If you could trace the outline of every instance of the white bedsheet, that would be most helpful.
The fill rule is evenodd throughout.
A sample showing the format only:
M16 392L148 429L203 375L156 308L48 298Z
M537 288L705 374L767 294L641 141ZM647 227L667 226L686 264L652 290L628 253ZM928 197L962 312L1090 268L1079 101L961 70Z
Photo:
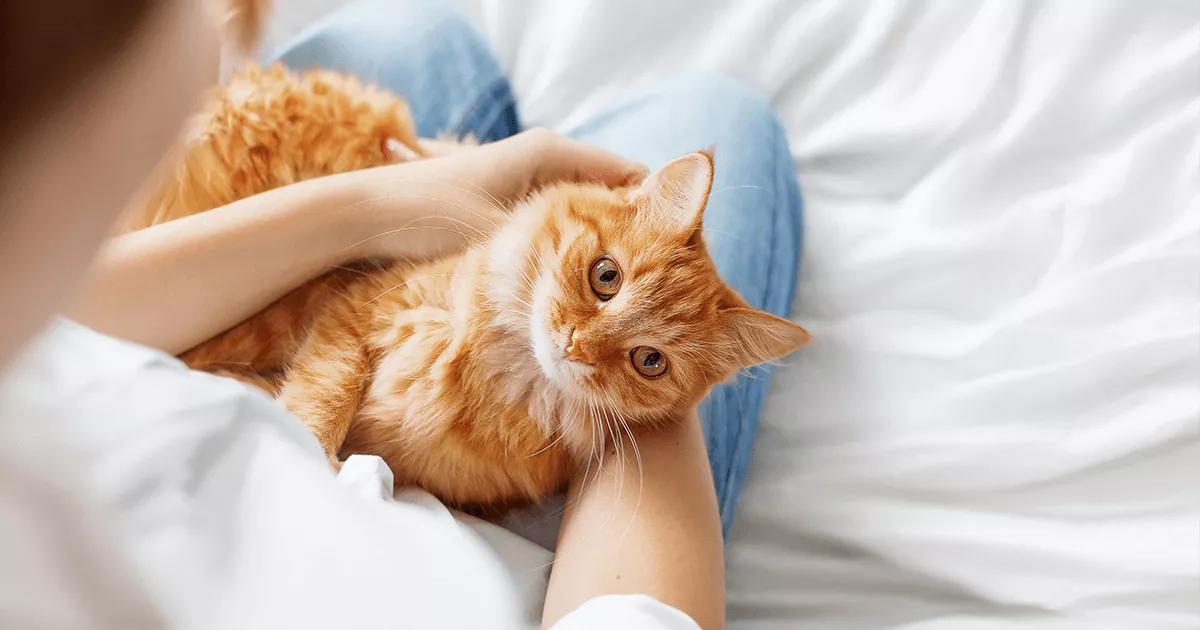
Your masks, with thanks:
M757 86L771 97L786 125L805 195L807 242L794 314L819 340L778 371L729 553L730 624L732 628L1142 630L1199 627L1200 415L1197 270L1200 266L1200 1L997 0L989 2L796 1L698 2L461 0L510 73L526 123L568 127L636 84L691 67L716 68ZM339 0L283 0L275 38Z
M1200 266L1198 175L1200 104L1200 3L1187 1L803 2L586 2L473 0L464 3L509 70L526 123L568 127L633 85L689 67L717 68L762 88L773 99L788 129L807 205L807 243L794 314L819 340L777 372L749 482L729 549L732 628L1081 629L1200 628L1197 531L1200 515L1197 270Z

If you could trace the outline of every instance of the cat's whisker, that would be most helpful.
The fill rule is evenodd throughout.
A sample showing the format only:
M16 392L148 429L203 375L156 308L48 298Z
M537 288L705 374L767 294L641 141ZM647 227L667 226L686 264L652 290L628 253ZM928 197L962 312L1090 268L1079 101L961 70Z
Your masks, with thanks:
M530 317L530 313L514 309L505 309L492 306L488 306L487 309L491 312L498 314L510 315L519 320L528 320ZM529 358L536 361L536 357L530 353ZM511 370L505 369L506 373L511 373Z
M598 449L599 459L597 470L598 475L604 470L604 466L607 458L608 438L609 437L604 425L601 424L602 420L599 414L600 408L599 404L596 405L597 413L596 424L599 431Z
M348 250L355 249L365 244L377 239L404 232L418 230L436 230L453 232L457 234L461 234L461 232L451 227L439 226L418 226L406 225L406 226L383 231L361 240L346 246L342 249Z
M641 453L631 427L628 421L623 418L622 423L626 432L629 436L630 444L634 453L638 471L639 485L638 498L635 504L634 517L639 510L644 486L644 468Z
M611 519L619 503L621 494L621 490L623 483L623 470L619 445L611 423L611 418L607 409L602 403L599 407L602 413L602 417L604 424L604 430L606 434L610 434L613 438L614 456L616 463L617 484L614 485L614 498L607 516L605 522L606 523Z
M414 184L444 186L456 191L466 193L475 198L480 200L492 208L504 212L509 212L504 203L485 188L466 180L458 179L447 180L443 179L417 178L397 178L397 175L380 180L380 184ZM484 195L459 185L466 184L473 187Z
M477 232L477 240L459 230L458 231L463 237L467 244L472 246L485 244L488 233L466 222L456 218L450 217L443 217L444 220L450 221L457 226L460 225Z
M620 426L619 420L615 413L615 407L608 412L612 415L612 431L617 453L618 471L619 479L614 506L619 505L623 494L627 466L626 457L626 448L624 444L624 438Z
M485 188L468 180L462 179L456 179L451 182L440 180L431 180L429 183L448 186L454 189L471 195L483 201L494 209L503 213L509 212L508 207L498 198ZM454 184L465 184L476 189L480 194Z
M594 408L597 420L604 422L602 426L596 426L601 432L601 463L597 471L597 480L604 471L603 458L607 451L607 439L611 432L616 460L616 469L612 474L618 475L617 484L614 488L615 497L610 506L609 512L604 521L606 525L612 518L619 503L623 486L624 470L624 464L622 460L620 445L618 441L619 437L615 432L615 420L610 416L609 409L600 401L588 394L589 404Z
M525 288L530 291L534 288L535 284L534 280L530 277L525 268L523 266L518 269L521 278L525 284ZM534 264L541 266L540 260Z
M633 511L627 524L622 534L622 537L627 534L639 512L644 490L644 470L640 451L626 415L622 412L618 406L612 405L612 410L616 414L619 425L627 434L629 438L629 442L635 456L638 472L638 494ZM604 395L611 403L611 394L605 390Z
M588 423L589 445L588 455L586 459L587 463L580 484L581 492L585 488L588 477L594 456L594 427L591 418L591 410L590 401L585 401L588 406Z
M403 281L387 289L364 303L365 304L370 304L375 302L388 294L413 282L437 276L443 276L454 275L447 273L431 273L415 277L407 278Z
M536 284L534 280L527 271L527 265L522 265L517 269L524 284L523 287L530 295L530 299L532 299L532 294ZM529 250L532 258L534 259L535 273L537 268L542 268L542 262L535 246ZM526 259L525 263L529 263L528 259Z
M464 212L475 216L489 223L493 228L497 225L489 219L472 210L452 201L444 199L416 193L389 193L379 196L363 199L339 207L333 212L341 212L348 211L363 206L382 202L394 199L420 199L450 205ZM436 215L441 219L446 215Z
M623 436L620 427L615 407L610 402L604 413L611 419L611 430L615 447L618 466L620 481L618 485L616 501L619 503L623 489L625 474L625 449Z
M357 207L388 200L395 195L390 193L383 195L361 199L354 202L337 207L332 211L336 213L353 209Z
M638 493L634 508L632 512L628 523L619 538L623 538L627 534L634 523L640 510L640 505L643 497L644 487L644 472L641 455L632 431L627 422L622 422L622 426L628 435L634 453L638 471Z
M540 248L534 247L530 249L530 252L535 261L536 264L539 268L544 266L543 260L541 254Z
M533 307L530 303L519 297L515 295L508 296L519 302L528 308L532 311Z
M562 441L566 434L566 428L560 419L560 425L556 431L559 436L540 449L526 456L526 458L533 458L548 450L561 441ZM554 431L550 434L553 435Z
M467 214L477 217L490 225L493 229L498 226L495 222L473 210L453 201L435 196L412 193L390 193L390 194L350 204L341 208L345 210L369 202L377 202L395 198L412 199L418 199L451 206ZM455 221L468 226L475 230L482 236L487 236L489 232L449 215L442 214L440 215L431 215L412 220L407 225L422 219L437 219Z
M339 270L354 273L364 277L371 277L372 273L368 271L351 266L345 265L336 265L330 268L330 270Z
M600 405L594 402L595 416L595 424L597 432L598 441L597 448L598 461L597 470L597 481L603 473L607 459L608 439L608 435L605 427Z
M460 179L452 180L420 179L395 177L384 180L390 183L402 183L417 182L428 185L429 184L445 186L454 190L468 194L482 201L492 208L502 213L508 213L509 209L496 197L484 188L469 181ZM455 184L466 184L475 188L484 194L483 195L460 186Z
M600 422L598 410L597 406L589 398L589 406L591 410L593 433L596 439L597 477L598 480L603 471L605 456L605 451L607 443Z
M385 181L396 183L403 182L418 181L426 185L430 184L447 187L459 192L465 193L479 200L493 210L497 211L500 215L505 216L509 214L509 208L484 188L471 182L464 180L447 181L443 180L431 180L423 179L419 180L403 178L391 178ZM484 221L494 228L500 226L497 222L461 204L458 204L447 199L431 198L429 199L453 205L458 209ZM486 198L480 194L457 185L455 183L473 185L486 194Z

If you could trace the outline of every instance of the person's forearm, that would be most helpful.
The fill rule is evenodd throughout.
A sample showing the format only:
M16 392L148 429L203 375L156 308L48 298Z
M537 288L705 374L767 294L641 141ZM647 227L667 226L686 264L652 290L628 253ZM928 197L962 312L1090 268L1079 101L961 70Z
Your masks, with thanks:
M210 211L115 237L107 244L94 264L90 279L70 315L101 331L178 354L248 317L298 285L347 260L380 253L372 245L387 240L391 256L426 256L461 246L472 233L459 218L466 204L475 200L470 193L438 183L444 176L435 160L389 167L386 176L364 170L308 181L266 192ZM392 230L403 234L373 238ZM386 195L386 215L380 208Z
M603 470L583 487L573 481L568 499L543 615L545 628L592 597L606 594L645 593L688 614L707 630L724 627L724 588L723 545L713 483L698 420L693 411L681 425L661 432L650 432L638 438L642 462L641 478L634 455L626 440L622 466L616 465L615 454L609 453Z

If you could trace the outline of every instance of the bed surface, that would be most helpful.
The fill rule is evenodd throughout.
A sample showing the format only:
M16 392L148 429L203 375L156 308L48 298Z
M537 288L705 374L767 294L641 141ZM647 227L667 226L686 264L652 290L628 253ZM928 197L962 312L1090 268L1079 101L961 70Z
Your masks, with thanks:
M1200 263L1200 3L1182 1L812 2L594 2L467 0L460 3L490 41L512 79L526 124L568 127L638 83L694 67L717 69L757 86L772 98L788 130L806 202L806 246L793 317L811 329L818 341L778 369L728 555L731 628L1080 629L1183 629L1200 625L1198 582L1200 347L1197 273ZM331 3L284 2L272 36L277 39Z

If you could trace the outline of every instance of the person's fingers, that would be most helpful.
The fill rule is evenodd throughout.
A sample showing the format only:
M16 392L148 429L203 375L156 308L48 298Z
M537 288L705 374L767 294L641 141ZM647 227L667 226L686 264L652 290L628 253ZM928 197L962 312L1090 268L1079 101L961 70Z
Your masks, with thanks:
M645 177L648 171L646 166L599 147L568 138L562 138L562 151L566 158L561 162L564 166L573 163L574 179L582 181L592 180L609 185L624 185L638 183Z
M535 175L536 185L562 180L600 183L611 186L617 186L637 184L645 177L648 171L644 165L599 147L551 133L542 137L540 146L533 149L541 154L536 156L538 167Z

